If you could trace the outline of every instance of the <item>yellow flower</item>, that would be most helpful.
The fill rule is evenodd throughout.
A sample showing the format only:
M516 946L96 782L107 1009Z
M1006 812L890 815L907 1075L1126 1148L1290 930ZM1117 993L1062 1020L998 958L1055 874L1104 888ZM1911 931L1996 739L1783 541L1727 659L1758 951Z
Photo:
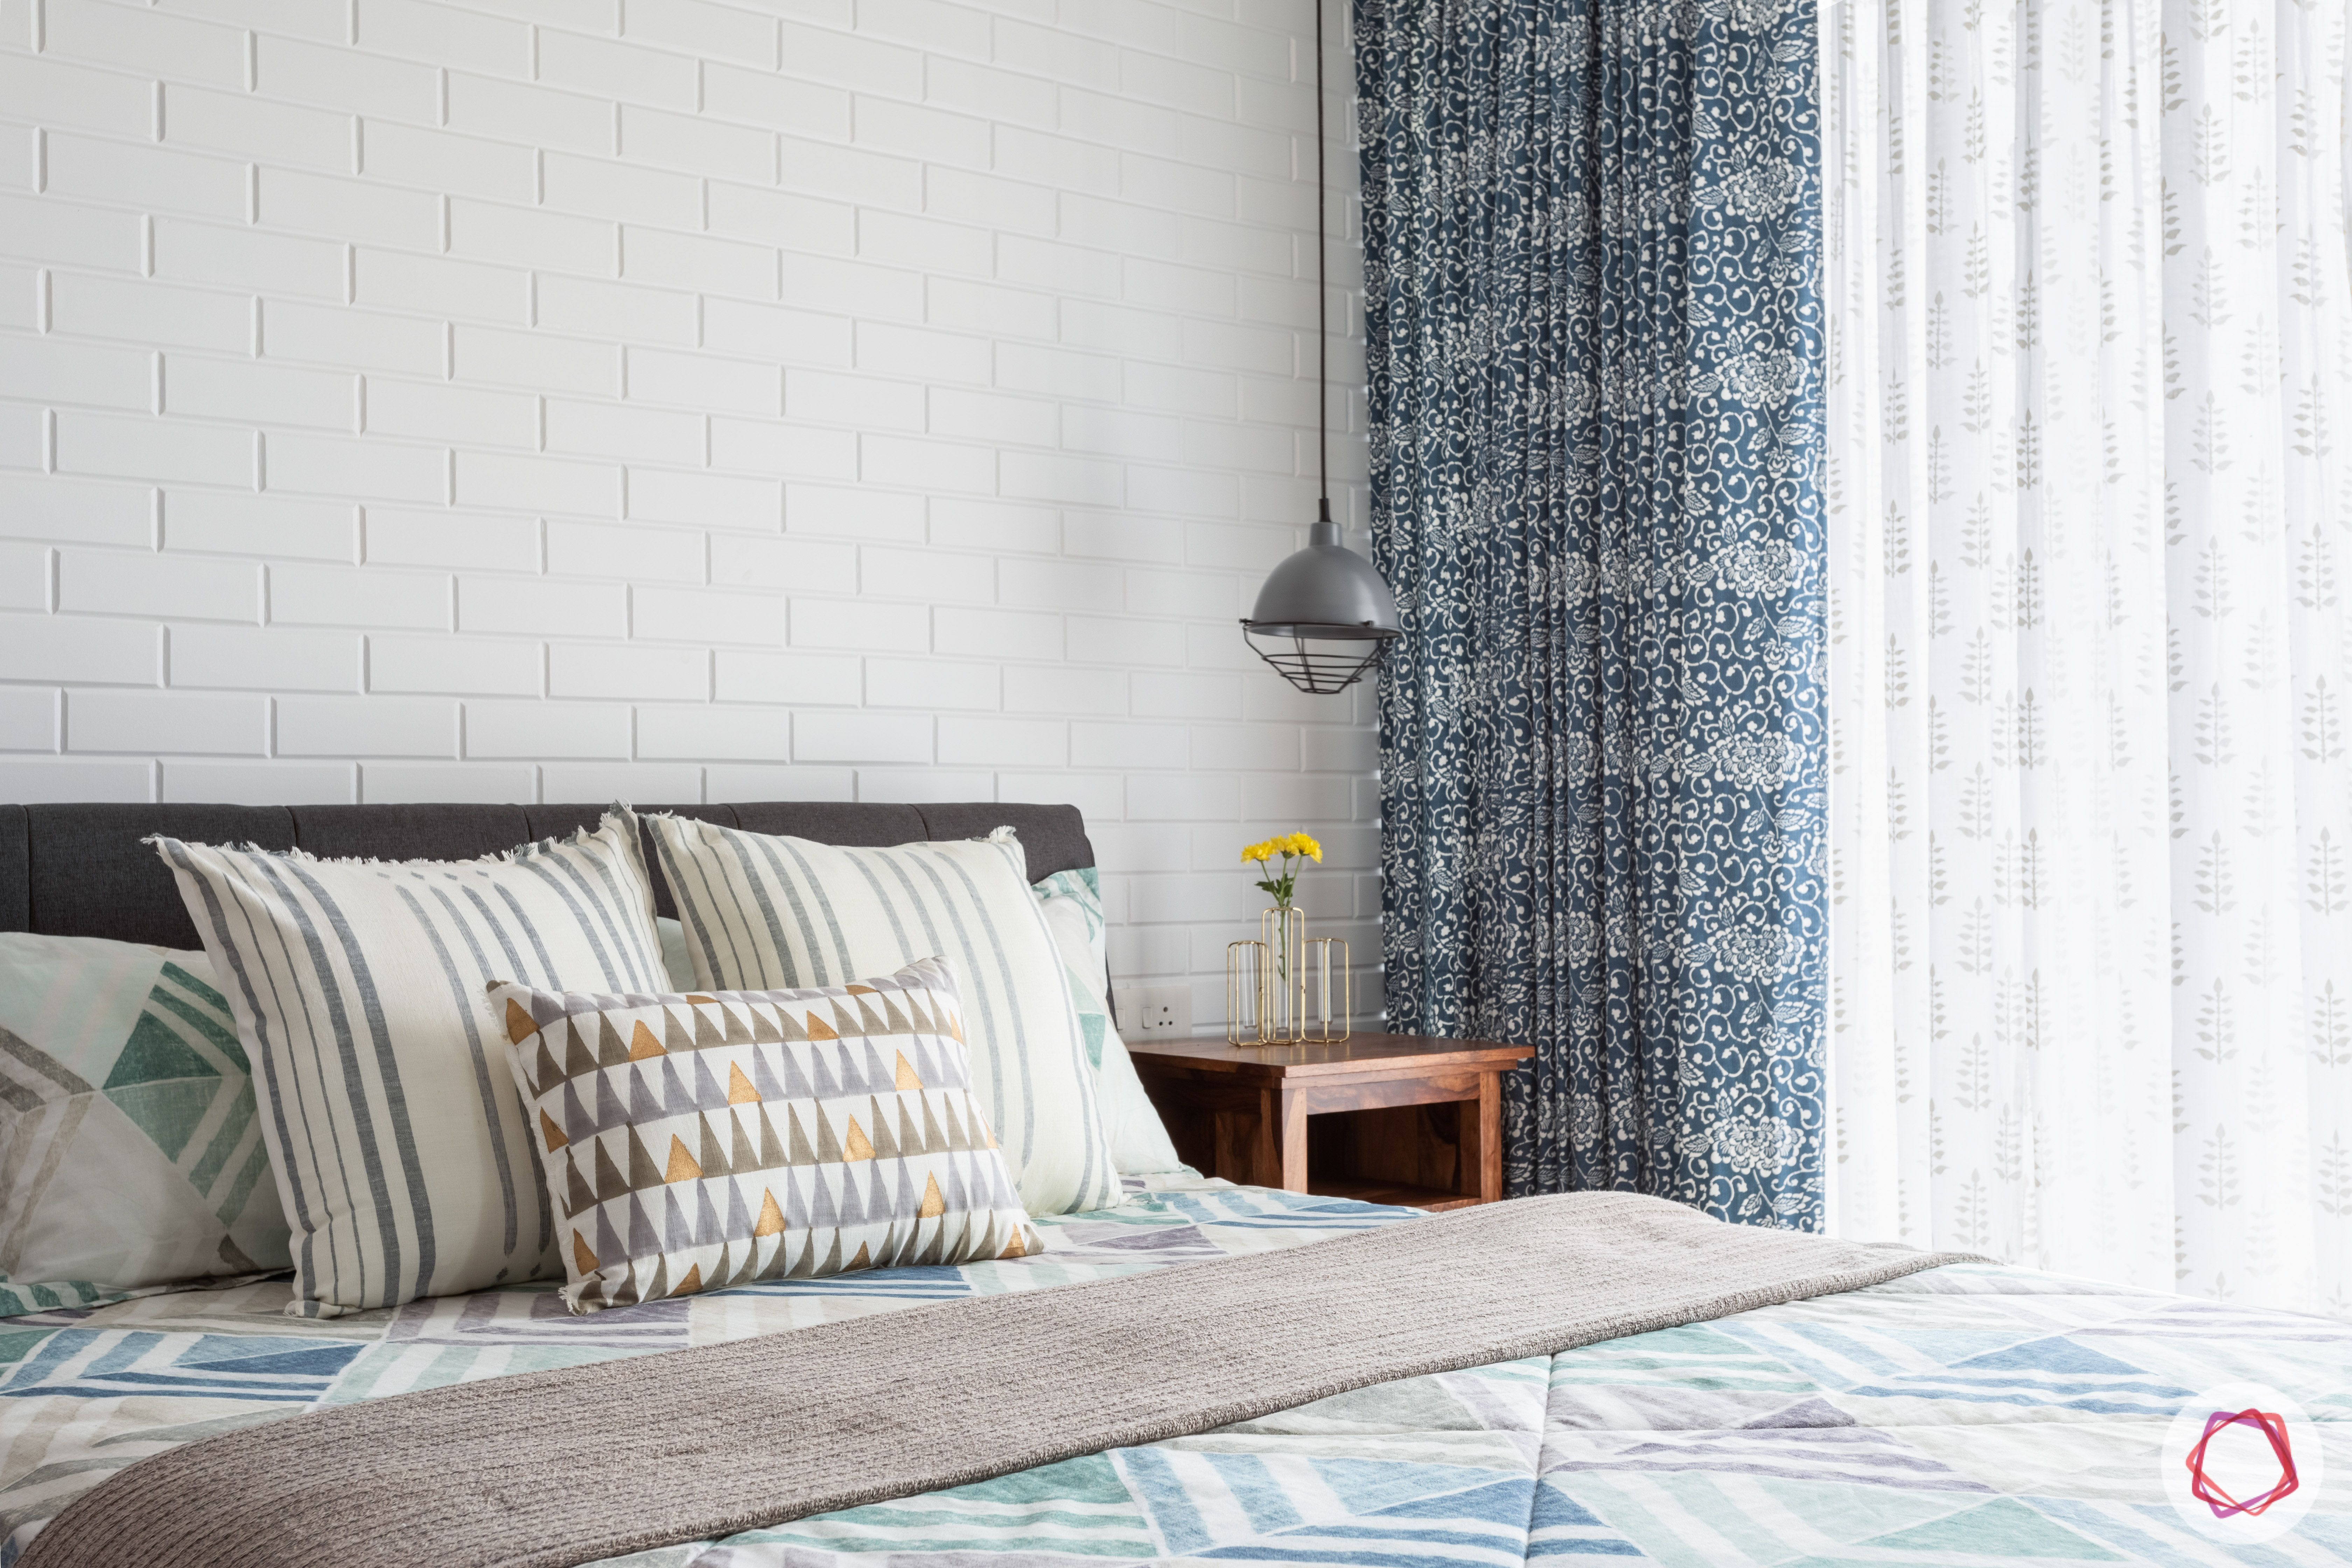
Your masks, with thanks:
M1319 863L1322 858L1322 850L1318 842L1303 831L1290 835L1284 842L1286 852L1309 858Z
M1244 847L1241 853L1241 860L1245 863L1255 862L1262 864L1267 860L1273 852L1273 846L1271 840Z

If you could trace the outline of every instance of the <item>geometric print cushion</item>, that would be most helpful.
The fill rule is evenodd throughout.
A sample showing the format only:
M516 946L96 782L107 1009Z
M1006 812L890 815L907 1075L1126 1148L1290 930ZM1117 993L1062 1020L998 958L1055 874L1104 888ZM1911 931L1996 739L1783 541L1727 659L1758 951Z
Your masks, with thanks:
M288 1228L267 1160L247 1062L205 954L99 939L0 933L0 1316L95 1303L182 1280L282 1269L289 1264Z
M900 1265L941 1266L1031 1254L1042 1245L971 1092L961 1007L949 965L933 957L883 978L815 989L626 995L561 994L509 984L490 987L491 1005L506 1021L509 1066L540 1143L549 1196L564 1231L565 1301L578 1313L769 1279L808 1279Z
M484 994L489 982L517 979L551 991L658 992L667 985L635 817L616 807L593 830L464 862L324 860L304 854L153 840L176 878L252 1063L262 1130L292 1235L295 1316L323 1317L561 1274L557 1228L542 1191L530 1127L505 1062L505 1030Z
M656 813L648 818L702 989L767 990L836 985L942 954L951 963L967 1023L973 1091L1003 1149L1026 1212L1039 1215L1112 1207L1123 1198L1065 966L1027 877L1024 849L1009 827L982 839L919 842L884 848L835 846Z
M1189 1170L1180 1159L1160 1115L1150 1100L1098 990L1076 965L1066 961L1065 971L1076 1011L1115 1169L1123 1176Z
M1067 868L1031 885L1058 949L1068 965L1088 976L1097 989L1108 994L1107 924L1097 867Z
M1031 885L1066 968L1115 1169L1123 1175L1186 1171L1143 1087L1108 1005L1107 923L1096 867L1066 869Z

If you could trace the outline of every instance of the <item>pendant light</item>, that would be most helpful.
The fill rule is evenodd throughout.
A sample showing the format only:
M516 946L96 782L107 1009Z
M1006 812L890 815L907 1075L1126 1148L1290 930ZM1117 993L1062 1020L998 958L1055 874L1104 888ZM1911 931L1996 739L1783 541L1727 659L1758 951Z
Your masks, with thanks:
M1370 563L1343 546L1339 525L1332 520L1328 489L1328 305L1325 288L1326 200L1323 69L1323 0L1315 0L1315 96L1317 162L1318 409L1318 519L1310 528L1308 545L1276 566L1262 587L1251 616L1241 622L1246 642L1265 661L1301 691L1324 695L1343 690L1377 665L1390 642L1402 635L1394 599L1387 584ZM1272 647L1261 646L1260 637L1276 639Z

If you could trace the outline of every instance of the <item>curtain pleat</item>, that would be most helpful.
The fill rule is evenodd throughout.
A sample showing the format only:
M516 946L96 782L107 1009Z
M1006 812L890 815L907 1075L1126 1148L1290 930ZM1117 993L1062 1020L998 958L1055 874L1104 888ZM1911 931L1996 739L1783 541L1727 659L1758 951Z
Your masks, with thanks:
M1513 1193L1614 1186L1666 1194L1732 1219L1815 1228L1822 1224L1827 921L1819 168L1812 11L1774 0L1358 0L1374 559L1397 593L1407 635L1385 666L1381 689L1385 996L1393 1028L1535 1044L1534 1064L1507 1081L1507 1178Z
M2335 569L2351 515L2336 433L2352 374L2339 161L2345 6L2284 0L1834 0L1823 5L1832 750L1834 1227L1843 1233L1973 1249L2065 1272L2285 1305L2346 1310L2352 1212L2352 931L2338 874L2351 771L2335 729L2344 657Z

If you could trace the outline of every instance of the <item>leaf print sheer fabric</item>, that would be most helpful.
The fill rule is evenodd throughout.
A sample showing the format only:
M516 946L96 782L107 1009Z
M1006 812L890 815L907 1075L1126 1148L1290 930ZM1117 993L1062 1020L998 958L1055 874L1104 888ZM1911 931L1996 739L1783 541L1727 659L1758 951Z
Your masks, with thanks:
M1513 1194L1600 1186L1657 1192L1731 1219L1818 1229L1822 1222L1826 942L1819 193L1812 8L1795 0L1504 0L1471 7L1429 0L1359 0L1374 556L1399 597L1408 636L1387 661L1381 689L1385 996L1395 1028L1534 1043L1533 1068L1506 1079L1506 1176Z
M2352 512L2340 423L2352 415L2341 134L2345 5L2280 0L1844 0L1822 6L1830 445L1834 1230L1993 1254L2071 1273L2272 1304L2352 1312L2352 895L2339 562Z

